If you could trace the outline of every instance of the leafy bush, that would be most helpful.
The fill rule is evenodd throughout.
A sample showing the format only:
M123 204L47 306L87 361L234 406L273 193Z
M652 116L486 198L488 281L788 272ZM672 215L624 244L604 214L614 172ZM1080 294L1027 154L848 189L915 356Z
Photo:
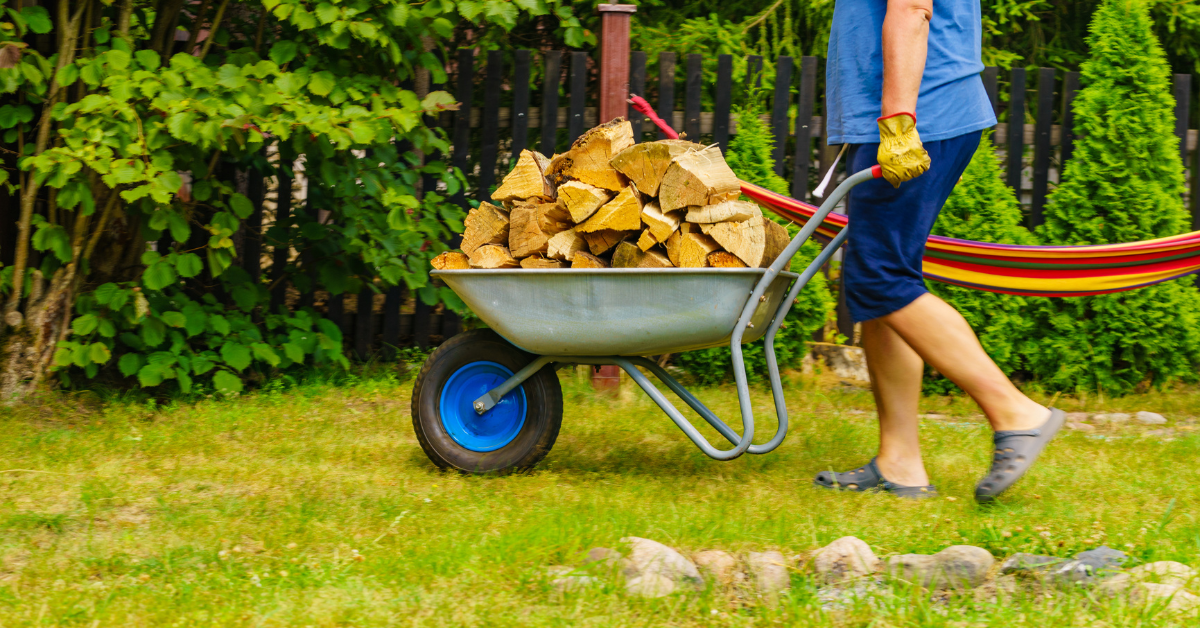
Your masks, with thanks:
M933 230L936 235L996 243L1031 245L1035 243L1033 236L1022 224L1024 220L1015 194L1004 182L989 132L983 138L971 161L942 210ZM984 348L1001 369L1011 376L1026 369L1024 354L1033 330L1033 322L1026 311L1030 300L1024 297L982 291L929 281L928 286L931 292L955 307L964 317L979 337ZM957 390L956 386L946 378L934 376L930 369L923 383L927 393L945 393Z
M1068 245L1129 242L1178 234L1188 226L1188 215L1181 202L1184 181L1177 140L1173 133L1173 106L1167 65L1144 3L1125 0L1106 0L1095 14L1089 38L1091 55L1082 68L1082 89L1074 104L1079 135L1072 161L1066 165L1061 184L1050 196L1043 225L1038 232L1044 243ZM1200 358L1200 296L1190 277L1128 292L1083 298L1041 300L1037 303L1035 325L1040 338L1029 358L1033 373L1049 387L1060 390L1097 390L1120 393L1147 386L1161 386L1177 380L1195 380Z
M774 172L774 161L771 155L774 143L772 133L760 119L758 109L751 104L738 112L738 133L731 141L726 160L738 177L782 194L788 194L788 184ZM835 303L823 274L817 273L798 296L798 302L793 306L775 339L775 351L781 369L796 365L809 351L808 344L817 330L823 327L831 314ZM708 385L728 380L733 376L731 350L726 346L684 353L678 356L675 362L699 382ZM756 382L764 378L767 370L764 346L761 342L742 347L748 379ZM803 245L791 262L790 270L801 273L820 251L819 245L811 240ZM769 212L764 213L781 224L787 225L793 237L800 229Z

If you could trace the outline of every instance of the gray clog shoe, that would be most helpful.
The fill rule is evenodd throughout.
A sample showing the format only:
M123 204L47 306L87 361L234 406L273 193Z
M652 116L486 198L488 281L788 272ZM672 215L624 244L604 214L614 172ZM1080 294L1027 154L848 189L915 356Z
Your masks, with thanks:
M1038 428L1031 430L998 431L994 433L994 450L991 471L976 485L975 498L978 503L990 503L1001 493L1012 486L1023 477L1036 461L1049 442L1057 435L1065 421L1065 412L1050 407L1051 414L1048 420Z

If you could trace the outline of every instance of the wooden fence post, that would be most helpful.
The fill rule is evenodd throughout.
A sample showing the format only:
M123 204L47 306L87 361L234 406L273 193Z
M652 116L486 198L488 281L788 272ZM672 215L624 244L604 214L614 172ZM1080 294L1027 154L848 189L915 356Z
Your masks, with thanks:
M544 61L545 68L541 112L541 134L538 151L549 157L556 153L557 137L557 122L559 103L559 87L561 83L561 65L563 52L559 51L550 51L545 54Z
M801 79L798 104L798 112L795 129L796 136L791 191L793 197L802 201L807 201L809 171L811 163L812 149L812 125L816 88L816 57L806 56L801 59Z
M645 97L646 77L646 52L636 51L630 54L630 64L629 87L630 93ZM643 124L645 116L634 108L632 104L627 104L627 118L631 123L633 135L636 142L641 142L643 138Z
M730 134L730 116L732 100L732 55L719 55L718 62L716 90L714 96L713 127L713 141L718 144L723 153L728 150Z
M1032 198L1029 222L1031 227L1035 228L1043 223L1042 213L1048 191L1049 169L1053 150L1051 144L1051 134L1054 110L1054 92L1056 72L1053 68L1038 68L1038 107L1035 125Z
M636 5L628 4L601 4L596 8L601 15L601 55L599 67L599 116L598 123L602 124L623 115L628 107L626 101L629 96L630 24L631 14L637 11Z
M699 54L688 54L687 59L685 82L684 120L683 128L688 140L699 143L701 133L700 128L700 118L702 87L702 72L703 56Z
M1008 111L1007 144L1007 165L1006 180L1008 185L1013 188L1019 201L1021 194L1023 163L1023 150L1025 114L1026 72L1025 68L1013 68L1011 72L1011 90Z
M1180 149L1181 163L1187 164L1187 141L1189 120L1191 74L1175 74L1173 78L1173 90L1176 104L1175 109L1175 134L1180 140Z
M571 52L570 85L570 98L568 128L568 145L573 144L576 139L582 135L585 130L584 114L586 109L587 81L588 72L587 68L588 52Z
M513 100L511 119L511 164L515 162L521 152L527 147L529 122L531 53L527 50L518 50L515 54L515 64L512 84Z
M1062 125L1060 135L1061 154L1060 159L1060 178L1072 156L1075 136L1073 131L1074 119L1073 101L1078 93L1080 85L1080 72L1067 72L1064 77Z
M676 57L674 53L664 52L659 54L659 77L657 113L668 125L674 127L673 116L674 107L675 67ZM666 134L659 130L657 135L658 139L666 139Z
M775 145L772 152L772 157L775 162L775 174L783 176L785 166L784 162L786 145L788 138L787 126L788 118L788 107L790 99L790 89L794 64L793 58L789 56L780 56L776 62L776 72L771 114L771 130L775 138Z
M485 85L484 104L482 112L482 125L480 155L480 170L477 197L480 201L489 200L492 187L496 179L496 169L499 145L500 107L500 98L503 80L503 52L499 50L488 51Z

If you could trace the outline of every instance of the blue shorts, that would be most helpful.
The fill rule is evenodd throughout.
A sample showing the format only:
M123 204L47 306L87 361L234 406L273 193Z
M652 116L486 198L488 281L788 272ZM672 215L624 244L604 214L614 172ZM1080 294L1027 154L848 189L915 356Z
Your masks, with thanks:
M895 188L883 178L865 182L851 190L848 207L850 231L842 269L848 309L855 322L872 320L902 309L927 291L922 274L922 259L927 238L940 211L971 159L980 142L982 131L976 131L944 140L924 143L931 159L931 170ZM878 144L860 144L849 147L848 172L856 172L876 165Z

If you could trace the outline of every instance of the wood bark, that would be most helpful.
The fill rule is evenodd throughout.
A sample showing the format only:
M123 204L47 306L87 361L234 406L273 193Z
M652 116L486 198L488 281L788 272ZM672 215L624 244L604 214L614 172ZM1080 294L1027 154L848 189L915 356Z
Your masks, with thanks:
M725 267L734 268L743 268L747 266L735 255L726 251L715 251L707 256L706 261L708 266L721 268Z
M740 182L726 163L719 148L715 146L699 151L686 152L673 160L664 175L658 193L661 211L670 211L687 207L708 205L736 199L740 196Z

